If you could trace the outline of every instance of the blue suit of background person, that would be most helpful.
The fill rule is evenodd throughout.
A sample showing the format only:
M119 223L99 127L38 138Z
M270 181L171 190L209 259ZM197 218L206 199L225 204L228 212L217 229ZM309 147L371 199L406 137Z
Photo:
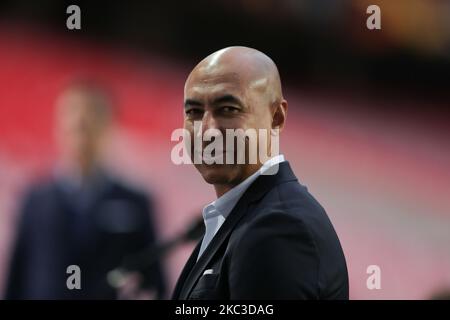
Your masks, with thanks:
M119 265L124 257L141 250L155 242L155 233L151 217L153 213L152 204L144 194L134 190L115 180L103 172L98 172L83 186L75 186L68 180L58 178L37 185L31 188L23 203L21 216L10 268L5 299L116 299L116 292L107 283L105 274ZM157 298L164 297L165 287L160 265L157 264L146 272L144 287L156 290ZM68 265L78 265L81 270L81 290L69 290L66 285L67 278L71 275L66 272Z

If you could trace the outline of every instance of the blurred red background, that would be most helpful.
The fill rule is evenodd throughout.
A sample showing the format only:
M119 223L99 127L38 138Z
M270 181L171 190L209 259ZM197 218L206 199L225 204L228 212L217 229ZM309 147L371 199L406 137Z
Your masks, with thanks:
M430 297L436 290L450 286L450 171L449 124L446 112L436 112L448 108L447 99L435 100L420 99L413 91L399 93L389 89L366 91L360 86L335 87L300 83L290 80L286 87L285 95L290 104L287 127L281 138L281 151L292 164L299 179L326 209L342 242L349 269L351 299L421 299ZM119 110L119 118L108 152L109 164L117 174L154 194L158 200L158 225L161 238L168 239L184 228L214 196L213 191L190 166L175 166L170 160L170 152L175 143L170 141L171 131L182 126L182 99L184 80L192 65L160 54L144 54L140 51L84 39L67 37L33 25L8 23L0 25L0 289L5 284L6 268L17 215L18 199L28 184L38 176L46 174L54 164L56 153L52 134L54 99L69 78L82 74L94 75L115 92ZM171 253L165 261L171 289L193 246L184 246ZM381 290L368 290L366 286L366 268L370 265L379 265L382 273Z

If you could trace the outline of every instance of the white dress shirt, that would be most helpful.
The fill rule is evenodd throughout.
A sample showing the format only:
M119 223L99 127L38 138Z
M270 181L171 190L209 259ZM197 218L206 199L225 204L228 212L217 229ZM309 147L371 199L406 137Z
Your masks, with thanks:
M238 185L233 188L214 201L203 208L203 216L206 228L205 232L197 259L198 260L224 222L227 217L249 186L255 181L257 177L263 174L274 174L277 172L270 172L269 169L278 164L285 161L284 156L280 154L266 161L261 168Z

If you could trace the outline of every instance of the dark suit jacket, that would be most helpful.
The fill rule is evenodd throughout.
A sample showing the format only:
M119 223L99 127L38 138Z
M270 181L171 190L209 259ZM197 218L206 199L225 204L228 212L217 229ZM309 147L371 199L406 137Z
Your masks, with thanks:
M107 272L119 266L125 256L132 254L154 243L155 235L151 217L152 205L144 194L134 190L103 174L83 197L77 197L77 193L67 192L67 186L60 180L54 180L33 186L24 200L7 282L6 299L114 299L116 294L106 281ZM164 293L164 282L159 264L146 272L146 286L156 289L160 298ZM68 265L78 265L81 270L81 290L67 290L66 281L69 276L66 272Z
M299 184L288 163L282 162L276 175L266 175L258 177L242 196L198 261L196 263L201 241L197 246L186 264L178 281L173 295L175 299L348 299L348 277L345 259L339 240L331 223L324 210L316 200L310 195L305 187ZM212 273L204 274L206 269L212 269Z

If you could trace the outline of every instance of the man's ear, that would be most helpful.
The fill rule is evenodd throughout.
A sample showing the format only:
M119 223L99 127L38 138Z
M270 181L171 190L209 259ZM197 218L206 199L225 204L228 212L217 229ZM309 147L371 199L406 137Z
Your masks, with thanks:
M279 129L280 133L283 129L286 121L287 116L288 102L284 99L282 99L280 103L276 104L273 116L272 125L272 129Z

